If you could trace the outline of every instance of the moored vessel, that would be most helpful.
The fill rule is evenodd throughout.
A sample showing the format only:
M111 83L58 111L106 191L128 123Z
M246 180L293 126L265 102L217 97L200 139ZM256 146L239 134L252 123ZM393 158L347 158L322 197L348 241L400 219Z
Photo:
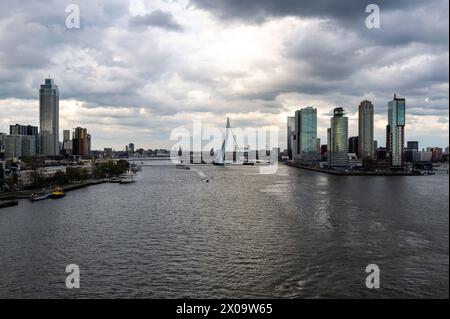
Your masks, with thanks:
M61 198L65 196L66 195L62 188L58 186L56 187L55 187L53 191L50 195L50 197L54 199L59 198Z

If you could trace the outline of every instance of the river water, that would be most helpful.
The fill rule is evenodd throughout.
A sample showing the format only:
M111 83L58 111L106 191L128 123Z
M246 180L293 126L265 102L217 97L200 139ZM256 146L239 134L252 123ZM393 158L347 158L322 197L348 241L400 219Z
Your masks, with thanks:
M133 185L103 184L70 192L65 198L32 203L23 199L18 206L0 210L0 298L285 298L449 298L449 175L405 177L334 176L283 166L273 175L260 175L258 167L242 166L197 166L190 170L181 170L161 162L151 165L144 168ZM81 272L81 288L68 290L65 284L67 264L77 264ZM368 289L365 284L366 276L365 269L371 263L380 267L380 289Z

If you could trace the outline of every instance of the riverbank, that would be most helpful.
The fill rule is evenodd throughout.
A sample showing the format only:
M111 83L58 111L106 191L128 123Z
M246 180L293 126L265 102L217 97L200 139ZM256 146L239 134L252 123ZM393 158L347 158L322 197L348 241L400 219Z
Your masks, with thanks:
M0 200L10 200L25 199L29 199L32 193L38 193L42 192L42 189L36 189L34 190L30 190L14 192L4 193L0 193ZM108 179L99 179L95 180L90 180L77 184L71 184L62 186L64 192L69 192L78 189L86 187L100 184L108 182ZM47 190L48 193L52 190Z
M286 165L289 166L307 170L328 174L342 176L421 176L413 173L398 171L399 172L391 171L361 171L351 170L345 171L329 169L324 169L311 167L293 163L286 162Z

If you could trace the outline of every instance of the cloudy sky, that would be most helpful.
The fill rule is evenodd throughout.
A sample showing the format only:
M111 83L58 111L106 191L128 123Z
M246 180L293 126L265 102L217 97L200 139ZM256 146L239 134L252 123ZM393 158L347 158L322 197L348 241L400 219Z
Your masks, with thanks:
M349 115L350 135L357 135L357 105L364 99L373 100L375 107L375 136L381 146L385 144L385 126L387 122L387 103L395 93L407 99L406 139L420 141L420 147L449 145L449 4L447 0L350 1L300 0L88 0L73 1L55 0L1 0L0 5L0 131L7 132L10 124L38 124L38 87L49 74L54 79L60 90L60 130L80 126L87 127L93 135L93 147L99 149L110 146L120 150L130 141L143 148L171 148L170 133L176 127L189 127L194 119L201 119L204 126L224 127L227 115L235 127L263 127L274 125L279 127L280 148L286 145L286 117L302 106L318 107L319 121L318 135L325 141L331 109L336 105L343 106ZM66 6L70 3L78 4L81 11L81 29L66 29ZM380 29L367 29L365 6L375 2L381 9Z

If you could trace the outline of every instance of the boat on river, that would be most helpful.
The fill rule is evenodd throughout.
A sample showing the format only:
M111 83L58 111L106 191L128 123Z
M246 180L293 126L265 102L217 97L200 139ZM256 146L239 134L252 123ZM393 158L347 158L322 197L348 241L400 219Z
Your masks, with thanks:
M119 183L121 184L125 184L134 183L135 181L135 174L131 172L128 172L128 173L120 175L120 178Z
M30 201L32 201L32 202L44 200L50 198L51 194L52 193L32 193L30 197Z
M57 187L56 186L50 195L50 199L51 198L55 199L64 197L66 195L62 188L58 186Z

